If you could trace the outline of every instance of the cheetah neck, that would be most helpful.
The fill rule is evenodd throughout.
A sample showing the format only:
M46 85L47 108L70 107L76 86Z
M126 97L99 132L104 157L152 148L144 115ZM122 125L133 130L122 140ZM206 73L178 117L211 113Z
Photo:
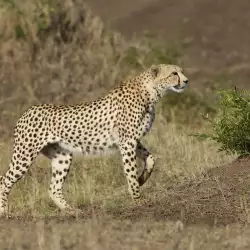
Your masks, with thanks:
M166 91L158 86L157 86L153 83L153 79L150 73L146 72L147 73L143 73L140 77L142 80L141 79L142 88L147 90L146 91L148 92L150 98L150 102L153 104L157 104L162 97L164 96L165 92Z

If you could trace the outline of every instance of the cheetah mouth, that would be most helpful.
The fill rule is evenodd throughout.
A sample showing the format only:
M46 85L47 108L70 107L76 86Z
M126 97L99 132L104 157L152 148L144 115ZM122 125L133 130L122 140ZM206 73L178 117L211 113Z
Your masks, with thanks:
M181 86L180 84L177 85L172 87L172 90L175 92L179 93L183 92L185 87L187 86L183 85L185 86Z
M185 86L180 86L179 84L173 87L176 88L174 89L181 90L185 88Z
M183 89L187 86L182 86L179 84L172 87L175 88L173 89L180 91L181 90L185 90Z

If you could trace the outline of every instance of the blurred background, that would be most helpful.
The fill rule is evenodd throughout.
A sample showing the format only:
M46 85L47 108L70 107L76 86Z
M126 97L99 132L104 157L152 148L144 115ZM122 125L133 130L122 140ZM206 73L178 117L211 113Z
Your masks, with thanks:
M242 84L242 86L247 87L250 74L250 66L249 61L250 53L250 37L249 33L250 25L250 3L246 0L240 0L236 2L232 0L192 0L188 1L176 0L132 0L122 1L108 0L104 1L100 0L89 0L88 2L95 12L102 17L104 21L129 38L135 34L143 34L144 30L149 30L167 40L174 41L180 45L183 64L188 68L192 68L192 79L199 81L200 85L206 76L208 83L213 82L212 78L216 75L225 74L237 85Z

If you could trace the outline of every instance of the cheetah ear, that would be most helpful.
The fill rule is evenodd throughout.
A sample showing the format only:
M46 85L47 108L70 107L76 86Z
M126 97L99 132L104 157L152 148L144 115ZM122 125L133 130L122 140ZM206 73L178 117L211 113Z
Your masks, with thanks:
M152 65L150 69L151 73L153 77L157 77L159 73L160 70L158 66L156 65Z

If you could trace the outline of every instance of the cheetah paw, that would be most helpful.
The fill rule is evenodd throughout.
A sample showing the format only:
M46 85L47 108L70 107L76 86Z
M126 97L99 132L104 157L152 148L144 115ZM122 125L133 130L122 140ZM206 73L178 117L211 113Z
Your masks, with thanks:
M78 216L82 214L83 212L82 210L75 208L67 208L63 210L62 209L62 213L65 215L72 216Z
M142 198L138 199L134 199L134 202L133 203L138 206L142 206L146 204L148 201L149 200L145 198Z

